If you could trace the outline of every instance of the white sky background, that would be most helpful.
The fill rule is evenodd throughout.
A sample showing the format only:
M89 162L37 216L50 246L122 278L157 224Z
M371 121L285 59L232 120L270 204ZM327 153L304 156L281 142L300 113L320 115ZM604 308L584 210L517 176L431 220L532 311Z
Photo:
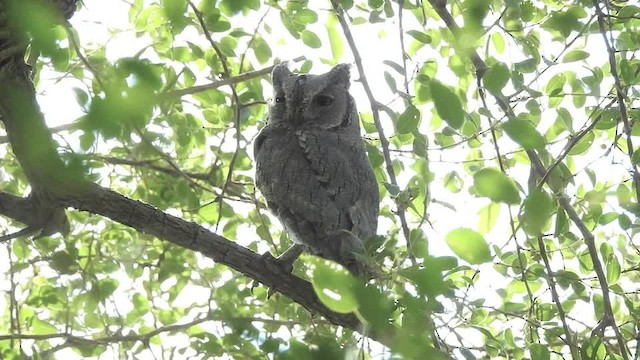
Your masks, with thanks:
M481 199L471 196L464 190L459 194L452 194L442 187L442 177L450 171L457 170L464 179L465 185L473 183L472 177L461 172L461 162L465 158L468 148L464 145L450 150L429 152L431 170L437 175L431 186L432 197L452 204L456 208L455 212L437 204L431 204L429 218L434 227L426 225L423 229L429 238L429 250L434 255L453 255L443 240L449 230L461 227L478 228L478 211L489 203L489 199ZM136 37L128 18L129 5L123 1L99 1L85 0L86 7L75 14L71 21L80 36L81 48L92 48L91 44L107 44L107 60L114 61L120 58L133 56L141 49L150 44L150 39ZM378 101L385 104L394 101L391 107L401 112L402 101L390 92L382 72L387 71L394 75L400 89L402 81L397 74L382 62L387 59L401 64L401 53L398 41L398 26L395 17L394 21L382 24L351 26L352 31L364 62L368 80ZM80 81L70 78L60 79L60 74L42 71L38 99L49 126L68 124L83 115L72 91L73 87L85 87ZM324 27L326 12L318 11L319 21L308 28L322 38L324 48L311 51L300 41L295 41L280 24L279 14L272 8L266 21L273 29L273 33L284 41L268 42L275 57L285 60L305 55L314 62L313 73L322 73L330 67L321 63L318 58L332 58ZM486 298L487 304L500 305L501 299L494 291L505 288L509 280L496 274L492 263L477 267L482 271L476 286L470 293L472 298ZM625 159L620 156L614 157L622 165L612 166L610 158L590 163L604 153L604 149L588 157L576 158L576 170L588 165L597 171L599 176L606 176L616 183L628 177ZM426 58L439 61L437 80L456 86L456 78L447 67L447 60L426 45L420 52L420 57L407 62L408 69L417 69ZM506 205L502 205L499 219L492 231L484 236L491 245L502 246L509 241L508 249L513 249ZM588 61L592 64L604 64L606 54L601 38L591 34L587 49L592 55ZM558 64L541 77L532 88L542 88L551 76L567 69L575 70L580 77L589 74L588 70L572 64ZM369 103L360 84L353 80L352 91L360 112L370 112ZM522 54L507 52L517 48L507 39L506 52L501 55L492 50L491 55L509 64L526 59ZM431 149L435 147L429 120L430 112L422 106L421 132L429 137ZM124 277L120 280L120 289L113 295L128 298L127 288L134 288L142 284ZM543 40L542 54L549 59L555 58L563 47ZM524 185L528 175L528 166L518 166L508 172ZM194 33L185 32L178 39L197 43L207 48L206 40ZM556 117L554 108L544 115L539 130L543 134ZM196 292L202 292L205 300L209 294L205 289L185 288L186 299L178 299L190 304ZM252 32L263 12L255 12L250 15L255 20L246 20L247 32ZM420 29L410 14L404 14L405 30ZM518 146L506 139L500 139L502 154ZM393 135L393 127L388 118L381 112L387 137ZM495 152L487 140L482 152L486 158L495 157ZM574 129L579 129L587 120L587 116L575 116ZM345 40L344 62L353 64L351 53ZM377 233L384 234L389 225L388 220L382 219ZM239 232L238 239L256 239L256 234ZM565 141L549 148L553 154L559 154ZM198 80L199 85L213 80L202 75ZM358 79L357 67L352 66L352 80ZM116 304L125 314L130 304ZM561 104L571 110L571 102L568 98ZM400 177L400 189L410 179ZM75 357L75 353L70 350L64 352L64 356ZM116 358L116 353L110 355L106 352L101 358ZM478 105L470 104L466 111L474 111ZM498 167L497 162L486 161L487 166ZM413 39L405 34L406 48ZM172 340L188 341L186 337L176 336ZM517 240L522 244L526 238L520 233ZM590 315L593 311L589 304L583 304ZM1 257L7 257L5 246L0 251ZM64 133L53 137L75 138ZM470 335L470 341L480 341L476 335ZM585 45L579 41L571 49ZM604 94L609 88L605 78ZM203 264L213 266L212 262L204 260ZM593 319L582 319L588 323L595 323ZM0 264L0 271L5 271L5 264ZM0 297L0 307L7 306ZM257 69L263 67L253 60ZM541 100L543 110L547 100ZM265 243L262 252L269 249ZM123 33L115 29L127 29ZM484 119L483 129L488 127ZM500 114L495 107L494 115ZM4 285L0 285L1 290L6 290ZM169 282L162 287L172 286ZM487 24L494 19L486 19ZM264 94L267 99L272 94Z

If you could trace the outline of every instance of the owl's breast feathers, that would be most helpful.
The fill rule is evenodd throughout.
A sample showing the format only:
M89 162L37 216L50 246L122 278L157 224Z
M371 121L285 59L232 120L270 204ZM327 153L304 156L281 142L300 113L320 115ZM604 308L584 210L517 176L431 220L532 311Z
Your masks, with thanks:
M284 123L271 123L263 129L256 140L254 149L256 162L256 184L265 197L271 210L279 217L295 241L303 243L319 254L326 253L326 239L342 230L347 230L363 241L375 234L378 214L378 188L373 172L368 162L362 140L359 135L353 136L336 131L315 128L295 129Z

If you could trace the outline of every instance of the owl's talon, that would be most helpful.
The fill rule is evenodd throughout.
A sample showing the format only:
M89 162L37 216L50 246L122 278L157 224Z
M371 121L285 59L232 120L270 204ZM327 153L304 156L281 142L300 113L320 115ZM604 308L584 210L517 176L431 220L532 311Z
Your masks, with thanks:
M262 259L267 265L270 271L278 272L291 273L293 269L293 262L296 260L291 261L287 258L282 258L282 256L275 258L270 252L266 252L261 255Z
M275 258L270 252L266 252L261 255L262 261L264 261L268 269L272 271L277 272L291 273L293 269L293 263L285 260L281 259L281 257ZM270 299L276 292L276 290L272 288L269 288L267 294L267 299Z

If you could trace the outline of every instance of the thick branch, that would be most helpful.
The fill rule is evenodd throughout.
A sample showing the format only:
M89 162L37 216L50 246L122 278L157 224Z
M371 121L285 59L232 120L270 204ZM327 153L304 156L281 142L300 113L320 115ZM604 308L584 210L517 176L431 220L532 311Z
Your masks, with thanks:
M304 307L314 314L322 315L331 323L355 330L359 330L360 322L353 314L338 314L325 307L316 296L310 283L282 270L277 263L210 231L199 225L165 213L147 204L126 197L114 191L90 183L86 183L75 187L73 191L59 196L55 199L64 207L70 207L107 217L117 222L131 227L139 231L173 243L177 245L200 253L218 263L226 265L283 294ZM19 213L29 210L29 201L24 199L20 200L14 196L0 192L0 212L10 205L16 207L12 211Z

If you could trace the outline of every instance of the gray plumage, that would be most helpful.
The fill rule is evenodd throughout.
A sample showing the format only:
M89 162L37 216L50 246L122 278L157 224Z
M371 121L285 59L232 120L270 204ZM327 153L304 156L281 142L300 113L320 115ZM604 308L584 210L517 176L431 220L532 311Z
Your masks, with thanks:
M350 83L348 65L338 65L327 73L320 75L308 75L291 73L285 64L280 64L271 72L274 92L267 124L260 132L254 144L254 153L256 161L256 184L266 199L268 207L279 219L294 242L302 245L313 254L338 262L357 275L366 276L366 266L357 260L353 252L361 250L364 241L376 234L379 200L377 182L367 158L355 103L348 91Z

